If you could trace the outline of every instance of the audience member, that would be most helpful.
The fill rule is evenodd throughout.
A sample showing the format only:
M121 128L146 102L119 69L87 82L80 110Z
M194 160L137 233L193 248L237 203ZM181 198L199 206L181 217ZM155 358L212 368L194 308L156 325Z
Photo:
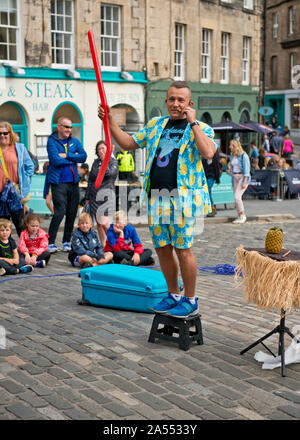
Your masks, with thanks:
M84 212L80 214L78 222L78 228L72 233L71 250L68 255L68 258L72 265L76 267L88 267L102 265L111 261L113 257L112 252L104 252L101 244L97 236L97 232L93 230L93 222L89 213Z
M44 268L48 264L50 257L50 253L48 250L49 241L48 243L48 234L42 229L40 227L41 220L39 215L34 213L30 213L25 216L23 221L24 227L19 239L18 249L25 259L26 264L30 265L34 267Z
M106 252L112 252L115 263L138 266L139 265L151 265L155 263L151 256L153 252L149 249L144 249L136 231L134 227L127 222L127 214L123 211L117 211L114 215L114 221L110 226L107 233L107 239L105 249Z
M119 180L130 180L131 176L135 169L135 165L134 160L132 154L128 151L120 149L122 150L118 153L117 158L119 169Z
M53 216L54 213L54 210L52 202L52 199L51 186L48 181L47 174L47 170L49 166L49 161L48 161L44 163L43 168L43 174L45 175L45 179L43 193L43 197L45 200L46 205Z
M233 140L230 143L230 170L227 170L228 174L232 175L233 190L237 213L238 217L232 222L240 224L245 223L247 219L245 214L243 202L242 197L247 188L248 184L250 180L250 162L249 158L247 154L243 149L239 141Z
M263 147L265 151L270 152L270 140L268 135L266 134L265 133L264 138Z
M283 141L281 135L280 137L277 131L274 131L273 134L271 141L270 150L270 152L276 154L280 154L282 146Z
M210 199L212 208L212 211L206 216L209 217L213 217L215 216L217 212L216 207L213 200L212 194L212 190L214 183L220 184L220 174L219 155L217 150L212 160L210 160L203 158L202 161L203 166L207 182Z
M24 206L29 200L29 195L31 178L34 173L34 165L26 148L22 143L17 142L18 138L17 134L13 132L11 124L7 122L0 122L0 189L1 201L4 203L2 212L0 212L1 217L9 219L11 218L19 237L22 230L22 221L24 217Z
M86 202L86 194L88 185L89 171L89 167L87 163L84 163L78 166L78 170L80 178L79 187L79 206L84 207L84 206Z
M287 134L286 134L283 139L283 143L281 151L281 155L286 159L291 160L291 158L293 151L293 143L289 135Z
M19 273L27 273L32 271L33 267L30 265L26 265L24 256L19 255L16 244L15 240L11 237L12 229L12 223L8 219L0 218L0 276L7 275L15 275Z
M261 169L265 169L266 164L265 149L262 147L260 147L258 151L259 152L258 163L258 168Z
M109 215L115 211L115 183L118 173L118 165L117 160L111 157L106 170L102 183L98 189L95 188L95 184L100 168L105 157L107 147L105 141L101 140L96 143L96 152L97 158L95 159L90 172L88 182L88 188L86 194L86 203L89 204L91 214L97 224L98 236L103 247L105 246L106 240L106 236L110 223Z
M58 248L55 243L58 229L62 220L66 216L62 241L62 250L67 253L71 248L69 244L78 207L79 199L79 190L78 186L79 178L77 164L85 161L87 156L79 140L71 136L72 122L68 117L59 117L57 125L57 130L52 133L48 139L47 145L47 149L49 160L49 166L47 172L47 182L51 185L51 189L54 211L49 228L49 250L51 253L56 252Z

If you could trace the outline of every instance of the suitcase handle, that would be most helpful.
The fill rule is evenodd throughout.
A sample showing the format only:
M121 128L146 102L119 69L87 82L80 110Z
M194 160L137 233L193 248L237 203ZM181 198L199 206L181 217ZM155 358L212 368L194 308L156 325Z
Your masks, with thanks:
M85 272L83 276L84 280L90 280L90 273L88 272L86 274Z

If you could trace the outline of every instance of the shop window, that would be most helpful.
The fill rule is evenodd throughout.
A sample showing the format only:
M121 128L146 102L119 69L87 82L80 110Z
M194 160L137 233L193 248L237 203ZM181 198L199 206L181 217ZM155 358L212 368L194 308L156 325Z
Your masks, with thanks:
M48 139L49 135L36 135L36 154L40 165L48 161L47 144Z
M72 135L78 139L83 143L83 121L81 113L78 107L73 104L68 103L64 103L57 107L53 114L52 125L52 131L54 131L57 125L57 122L60 117L66 117L72 121Z
M300 129L300 99L291 99L290 102L290 112L291 116L290 127L293 129Z
M249 112L246 110L244 110L241 114L239 123L240 122L242 124L248 122L249 122L250 118Z
M229 112L224 112L223 116L222 114L221 122L227 122L232 120L231 115Z
M154 117L158 117L162 116L162 112L161 111L158 107L154 107L154 109L153 107L150 113L149 119L153 118Z
M12 126L13 130L19 137L19 141L25 145L28 149L28 147L27 124L24 111L18 103L12 102L6 102L0 106L0 120L9 122Z
M213 124L212 123L212 119L210 113L206 112L204 113L203 113L200 119L201 119L201 121L209 125Z

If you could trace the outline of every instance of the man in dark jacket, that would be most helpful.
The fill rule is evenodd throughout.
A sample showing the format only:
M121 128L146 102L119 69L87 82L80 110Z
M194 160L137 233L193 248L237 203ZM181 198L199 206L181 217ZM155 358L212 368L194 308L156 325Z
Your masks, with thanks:
M49 251L52 253L58 250L55 241L59 226L64 216L66 216L64 229L62 250L66 252L71 251L70 241L77 212L79 200L79 192L78 183L80 179L77 169L77 164L85 162L87 155L78 139L72 137L71 133L72 127L72 122L69 118L63 117L59 117L57 125L57 131L53 132L48 139L47 146L49 165L47 172L47 180L51 187L54 212L49 228Z
M208 160L204 158L203 157L202 162L207 182L212 208L212 212L207 215L207 217L214 217L217 213L215 204L214 204L212 196L212 188L215 182L218 184L220 183L220 176L221 174L220 169L219 156L218 152L216 152L212 160Z

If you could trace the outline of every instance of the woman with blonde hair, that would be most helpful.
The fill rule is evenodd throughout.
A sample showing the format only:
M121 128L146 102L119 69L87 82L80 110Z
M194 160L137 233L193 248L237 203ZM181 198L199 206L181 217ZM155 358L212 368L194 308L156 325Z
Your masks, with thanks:
M18 188L23 203L26 203L26 199L29 194L30 188L31 177L34 173L34 165L25 146L18 142L18 136L13 131L11 124L7 122L0 122L0 199L7 197L7 202L5 206L6 212L1 214L1 217L9 219L11 218L16 228L17 233L19 237L22 230L22 221L24 217L24 210L22 204L17 210L15 205L7 203L10 198L7 194L8 194L10 182Z
M242 197L247 188L248 184L250 180L250 161L248 156L242 147L238 140L231 140L230 145L230 166L227 172L229 174L232 176L232 180L234 197L238 216L232 223L239 224L245 223L247 219L244 211L244 207Z

